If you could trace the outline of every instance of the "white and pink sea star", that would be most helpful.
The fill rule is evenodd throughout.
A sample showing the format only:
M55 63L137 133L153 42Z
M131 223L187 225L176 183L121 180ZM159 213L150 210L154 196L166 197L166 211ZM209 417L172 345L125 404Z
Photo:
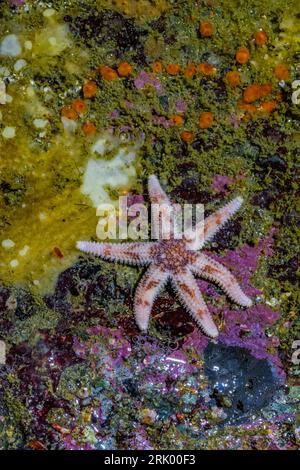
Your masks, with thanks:
M185 235L182 239L176 239L172 234L169 240L165 239L149 242L116 243L79 241L76 246L79 250L97 255L106 260L137 265L147 265L148 269L142 278L136 290L134 304L134 311L137 324L142 331L147 331L152 306L160 290L167 281L171 280L176 291L181 301L201 329L209 336L214 338L218 336L218 330L209 312L196 282L194 275L207 279L218 284L231 299L238 304L245 307L251 307L252 301L243 292L234 276L222 265L205 254L197 251L203 247L240 207L243 201L241 197L237 197L220 209L212 214L196 227L196 236ZM148 189L151 203L163 205L175 216L176 211L170 200L161 187L156 176L149 176Z

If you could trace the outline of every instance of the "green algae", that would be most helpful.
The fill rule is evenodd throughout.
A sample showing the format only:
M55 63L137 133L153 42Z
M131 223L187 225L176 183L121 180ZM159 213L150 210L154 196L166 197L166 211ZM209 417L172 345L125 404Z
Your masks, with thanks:
M7 339L10 343L17 344L26 341L31 345L35 345L38 341L40 337L39 330L50 330L54 331L58 321L59 315L55 312L49 309L41 308L39 312L31 317L25 320L18 320L14 322L14 327L10 335Z

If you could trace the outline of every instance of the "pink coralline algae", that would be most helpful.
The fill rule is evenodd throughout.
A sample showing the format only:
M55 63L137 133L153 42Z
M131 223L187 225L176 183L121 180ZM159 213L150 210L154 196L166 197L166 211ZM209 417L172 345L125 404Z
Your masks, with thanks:
M275 312L269 307L262 305L257 305L245 310L247 311L225 309L223 312L225 323L224 331L220 335L220 341L227 345L234 346L244 347L250 350L252 355L258 359L268 359L275 368L278 374L284 377L285 375L282 368L281 362L276 353L273 338L268 338L265 334L265 328L271 326L274 322L278 320L280 316L279 312Z
M82 443L77 441L71 434L67 434L69 435L64 436L63 440L64 442L65 450L93 450L93 448L90 444L86 443Z
M88 328L87 333L94 336L99 336L102 345L104 340L113 359L114 365L117 366L125 359L129 357L131 353L131 348L130 344L124 337L121 330L108 329L99 325L94 327ZM95 348L94 344L91 348Z
M11 6L21 6L25 4L26 2L26 0L10 0L9 2Z
M145 366L155 366L158 374L163 373L165 377L167 376L173 380L177 379L185 374L188 376L197 371L197 368L190 364L188 359L184 351L177 350L169 353L162 352L154 354L153 353L145 358L143 362Z
M182 99L178 99L175 104L175 108L177 113L185 113L187 110L187 106L186 101L185 103Z
M123 104L124 104L124 106L128 109L133 109L134 107L134 103L128 100L125 100Z
M273 365L279 375L284 376L281 362L277 354L276 348L279 344L278 338L268 338L265 334L265 329L269 327L279 319L281 313L273 311L270 307L263 304L259 304L250 307L245 310L240 309L236 310L228 308L222 309L225 324L224 329L220 336L219 340L227 345L234 346L244 347L250 350L254 357L261 359L268 359ZM272 229L268 235L254 246L244 245L237 250L229 250L224 257L214 256L216 260L223 263L234 274L241 284L246 294L252 297L260 295L262 292L251 284L251 277L256 269L261 255L268 256L272 256L272 250L271 246L273 241L274 229ZM201 290L213 297L222 297L215 288L205 281L199 280ZM190 338L185 342L185 346L194 344L202 348L205 344L198 344L197 338ZM211 306L210 310L216 314L221 313L221 308Z
M224 175L215 175L212 181L211 188L218 193L225 193L228 185L231 185L234 181L234 179Z
M145 430L142 426L140 426L136 429L135 434L135 435L130 441L130 449L135 450L153 450L154 448L149 441L147 434Z
M74 351L79 357L84 358L90 354L103 357L104 353L106 357L106 367L112 371L121 364L123 360L129 357L131 353L131 347L129 342L124 337L121 330L109 329L97 324L97 326L88 328L87 333L91 336L91 341L87 342L80 341L77 337L74 337L73 342L73 347Z
M212 180L211 187L216 193L221 193L225 195L229 193L229 186L233 184L238 181L243 180L245 176L243 174L239 173L233 178L225 175L215 175Z
M152 85L156 90L156 91L160 92L162 91L162 87L160 81L154 76L144 71L141 71L134 80L134 84L137 89L139 90L143 89L146 85Z
M238 128L239 126L239 121L238 116L234 113L232 113L229 118L228 120L231 125L235 128Z
M174 125L173 121L166 118L167 117L157 115L153 115L153 122L158 125L162 125L166 129L171 127Z
M110 113L109 117L112 119L117 119L119 117L120 113L121 112L117 109L113 109Z
M215 257L216 261L221 261L226 267L230 269L235 276L239 279L246 292L250 297L261 293L259 290L252 286L250 280L256 269L259 261L259 259L262 254L267 257L272 255L272 250L273 236L276 229L272 229L266 237L262 239L254 246L244 245L236 251L228 250L225 256L221 258Z

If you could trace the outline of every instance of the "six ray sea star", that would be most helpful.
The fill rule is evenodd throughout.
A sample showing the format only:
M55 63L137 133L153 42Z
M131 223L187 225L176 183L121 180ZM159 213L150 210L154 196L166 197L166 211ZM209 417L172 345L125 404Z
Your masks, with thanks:
M252 302L243 292L234 276L222 265L204 254L196 251L202 248L240 207L243 201L242 197L237 197L196 226L194 232L197 236L186 233L182 239L176 239L172 233L169 240L163 239L151 242L114 243L81 241L77 242L77 249L97 255L106 260L138 265L149 265L137 288L135 294L134 309L136 321L141 330L146 331L148 326L149 318L154 301L163 285L170 279L183 304L201 329L209 336L213 338L218 337L218 330L212 319L195 280L194 275L200 276L218 284L231 299L238 304L245 307L250 307ZM148 187L151 204L159 204L172 214L172 221L176 210L161 187L155 175L149 176Z

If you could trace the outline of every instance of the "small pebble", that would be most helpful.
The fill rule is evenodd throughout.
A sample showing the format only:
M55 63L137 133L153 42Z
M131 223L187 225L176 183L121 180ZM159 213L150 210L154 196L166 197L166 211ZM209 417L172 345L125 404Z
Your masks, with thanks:
M25 49L30 50L32 49L32 42L28 40L26 41L25 41L24 45Z
M19 264L18 260L16 259L14 259L10 261L10 266L13 268L17 267Z
M14 69L17 73L19 71L24 67L25 67L27 63L26 60L22 59L20 59L16 61L14 65Z
M7 249L13 248L12 247L16 244L10 239L4 239L6 240L2 240L2 247L6 248Z
M142 409L140 413L140 421L144 424L149 425L154 424L157 418L157 414L156 411L151 409L145 408L146 409Z
M74 133L76 131L77 127L77 123L73 120L69 119L65 117L62 117L61 120L62 123L64 128L67 132Z
M51 8L46 8L48 9L44 10L43 15L45 17L49 17L53 16L53 13L54 15L56 11L55 10Z
M26 90L27 96L30 98L35 96L35 94L34 90L32 86L28 86Z
M19 251L19 255L21 256L25 256L29 250L29 246L27 245L26 245Z
M12 34L5 36L1 43L0 48L0 55L12 57L16 57L16 56L20 55L22 49L18 38L15 34Z
M14 312L16 310L17 306L17 300L15 296L14 295L10 295L7 300L5 304L5 306L10 312Z
M48 121L44 119L36 118L38 119L34 119L33 123L36 128L41 129L45 127L47 125Z
M10 74L10 72L8 68L6 67L2 67L1 65L0 70L0 75L5 78L9 76Z
M11 95L7 94L6 95L6 103L11 103L13 101L13 97Z
M51 46L55 46L57 44L57 40L56 38L52 36L52 37L49 38L48 41Z
M15 137L15 127L5 127L3 131L2 132L3 137L7 139L10 139Z

